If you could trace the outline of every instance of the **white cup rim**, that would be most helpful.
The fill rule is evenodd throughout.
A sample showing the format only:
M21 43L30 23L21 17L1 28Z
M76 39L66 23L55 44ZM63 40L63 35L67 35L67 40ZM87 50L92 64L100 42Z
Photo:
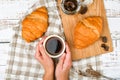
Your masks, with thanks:
M64 53L65 49L65 42L63 38L57 35L52 35L48 36L44 41L43 44L45 51L46 54L52 58L58 58L59 57ZM63 46L63 49L60 54L56 55L50 55L47 51L45 47L46 43L49 38L52 38L50 37L55 37L59 38L62 42Z

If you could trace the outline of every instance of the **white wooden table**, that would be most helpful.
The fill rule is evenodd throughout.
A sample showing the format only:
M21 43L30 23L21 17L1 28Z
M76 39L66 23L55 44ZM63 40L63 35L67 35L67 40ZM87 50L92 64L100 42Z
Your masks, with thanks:
M5 71L7 63L8 50L10 49L9 44L12 38L13 33L12 28L13 27L18 24L20 19L23 17L26 12L37 0L25 0L27 1L21 0L0 0L0 80L4 80ZM106 12L107 10L108 21L110 29L111 34L112 36L114 47L114 51L110 53L101 55L101 59L104 61L102 66L103 70L103 73L107 75L117 79L120 80L120 0L104 0L105 4Z

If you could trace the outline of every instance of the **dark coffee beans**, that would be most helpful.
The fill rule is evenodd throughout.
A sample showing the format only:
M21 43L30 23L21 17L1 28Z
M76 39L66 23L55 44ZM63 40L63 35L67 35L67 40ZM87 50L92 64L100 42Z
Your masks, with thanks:
M86 6L81 6L81 8L79 12L80 14L84 14L88 11L88 7Z
M101 46L105 51L109 51L109 46L108 46L105 44L101 44Z
M103 43L102 42L101 46L105 51L109 51L109 47L106 43L108 42L108 40L106 36L101 36L101 39Z
M107 37L105 36L100 37L102 38L102 42L107 43Z

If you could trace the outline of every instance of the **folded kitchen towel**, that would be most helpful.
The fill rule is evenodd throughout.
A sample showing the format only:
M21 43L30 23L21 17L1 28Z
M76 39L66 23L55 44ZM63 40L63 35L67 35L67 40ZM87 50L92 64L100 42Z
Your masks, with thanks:
M15 32L13 36L12 42L10 44L10 48L11 48L8 54L8 64L7 66L5 79L8 80L42 80L43 74L44 74L44 70L41 64L36 60L34 56L36 48L37 43L40 41L40 38L33 42L29 43L25 42L22 38L21 33L21 27L22 29L21 22L19 26L17 26L13 27L13 31ZM27 11L24 17L29 14L34 10L39 7L44 6L46 6L48 10L49 18L49 24L48 29L45 35L58 34L65 38L63 31L61 20L59 14L57 7L57 4L55 0L38 0L40 1L33 5L31 9ZM101 65L100 57L98 55L97 57L93 57L86 59L82 59L78 61L73 62L73 67L71 68L70 75L70 80L81 80L85 78L90 80L90 77L87 77L83 75L79 75L79 73L78 71L87 69L88 64L89 65L92 65L94 69L100 71L101 69L100 65ZM93 79L92 77L91 80Z

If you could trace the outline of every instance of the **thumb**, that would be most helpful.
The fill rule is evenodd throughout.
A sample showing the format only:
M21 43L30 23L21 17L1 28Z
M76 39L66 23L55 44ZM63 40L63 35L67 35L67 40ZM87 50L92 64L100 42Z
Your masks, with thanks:
M62 67L63 67L64 62L66 54L65 53L60 57L58 65Z

